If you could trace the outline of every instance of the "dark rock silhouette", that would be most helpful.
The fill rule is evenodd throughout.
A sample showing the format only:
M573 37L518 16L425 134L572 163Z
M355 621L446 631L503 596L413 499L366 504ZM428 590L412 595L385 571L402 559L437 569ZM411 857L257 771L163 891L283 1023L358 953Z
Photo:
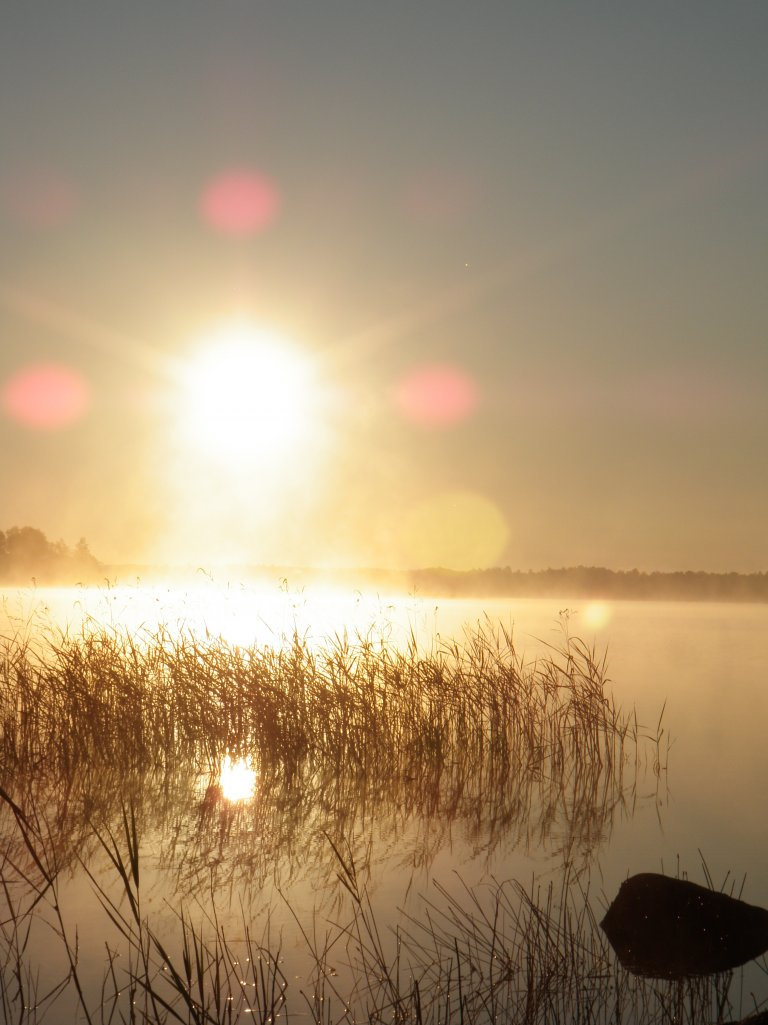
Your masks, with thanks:
M601 924L622 965L635 974L652 977L675 979L730 970L764 953L768 948L768 911L690 882L651 873L634 875L623 883Z

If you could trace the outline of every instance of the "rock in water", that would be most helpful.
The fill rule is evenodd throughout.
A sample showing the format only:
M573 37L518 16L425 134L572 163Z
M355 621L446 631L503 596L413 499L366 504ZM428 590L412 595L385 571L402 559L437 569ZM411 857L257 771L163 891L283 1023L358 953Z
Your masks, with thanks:
M651 873L637 874L623 882L601 925L623 966L638 975L660 978L679 978L730 970L768 951L768 911L690 882Z

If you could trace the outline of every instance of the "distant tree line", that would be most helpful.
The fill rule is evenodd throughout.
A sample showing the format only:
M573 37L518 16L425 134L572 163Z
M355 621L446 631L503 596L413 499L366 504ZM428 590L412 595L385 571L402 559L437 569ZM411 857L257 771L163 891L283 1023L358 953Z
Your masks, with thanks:
M468 571L454 571L443 569L427 569L408 573L410 583L422 592L434 592L451 596L469 596L566 597L596 599L626 599L740 601L768 601L768 572L747 574L694 571L666 572L616 571L600 567L576 567L535 571L517 571L508 567Z
M103 575L101 563L91 553L85 538L80 538L74 548L67 546L62 540L51 542L42 531L31 526L15 527L0 531L0 581L24 586L33 583L46 584L92 582Z

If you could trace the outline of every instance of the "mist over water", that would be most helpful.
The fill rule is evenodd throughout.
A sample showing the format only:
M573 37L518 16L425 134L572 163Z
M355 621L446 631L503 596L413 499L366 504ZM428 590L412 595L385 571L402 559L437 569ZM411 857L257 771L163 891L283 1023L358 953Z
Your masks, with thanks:
M323 651L333 642L433 651L441 646L468 644L476 627L507 629L524 664L542 660L570 634L607 661L608 691L627 716L636 716L640 734L658 738L656 745L638 745L638 760L611 798L548 813L540 791L523 819L489 826L482 814L474 824L460 800L453 812L428 812L428 794L391 787L371 802L370 779L355 783L309 774L286 806L285 781L255 773L247 799L222 804L211 769L177 777L175 794L166 791L150 803L142 843L146 907L160 914L161 930L174 931L173 900L185 895L203 916L212 910L235 929L245 906L252 921L284 932L298 975L306 966L294 914L333 919L340 906L336 875L323 837L328 830L345 830L374 905L389 926L405 914L418 918L439 887L459 896L467 886L481 893L496 881L557 880L566 865L581 874L598 916L628 874L645 871L684 872L701 883L707 870L718 887L729 877L744 884L744 899L768 907L768 883L763 872L768 829L758 798L768 767L768 754L762 741L767 701L764 685L768 656L768 606L641 602L612 603L546 599L461 601L439 598L254 585L224 586L205 580L184 588L136 585L103 589L51 589L5 591L0 635L27 638L34 647L44 635L76 635L99 628L135 638L138 647L158 636L199 638L236 647L287 649L299 638L309 651ZM78 870L64 885L64 900L91 929L82 940L87 954L102 912ZM95 871L104 879L107 867L96 856ZM101 965L96 944L90 954Z
M640 850L655 868L679 857L690 866L698 861L697 850L714 859L722 854L732 872L749 871L755 854L765 849L766 831L751 810L756 788L768 765L761 733L768 714L768 605L667 602L606 602L577 599L450 599L425 595L404 595L267 584L221 585L204 579L194 586L129 585L106 588L5 589L0 610L0 634L5 636L63 630L73 634L100 624L140 639L162 628L173 634L218 638L231 645L282 647L296 637L316 648L335 638L364 639L397 647L414 640L423 651L462 639L479 623L501 624L511 632L517 653L528 662L562 641L564 628L606 657L609 688L625 711L636 710L639 721L654 732L663 708L664 742L670 741L669 771L658 812L663 828L647 826L642 815L632 817L611 839L612 850L628 835L638 847L627 868L639 869ZM744 869L728 859L737 852Z

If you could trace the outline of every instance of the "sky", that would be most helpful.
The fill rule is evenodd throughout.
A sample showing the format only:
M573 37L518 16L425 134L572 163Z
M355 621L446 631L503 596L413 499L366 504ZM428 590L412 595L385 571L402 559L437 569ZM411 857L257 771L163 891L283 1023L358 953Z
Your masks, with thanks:
M2 4L0 32L0 527L29 524L72 544L82 535L105 562L469 568L500 565L524 570L582 564L646 570L768 571L768 60L768 4L741 0L627 4L554 2L246 2L71 0L61 4Z

